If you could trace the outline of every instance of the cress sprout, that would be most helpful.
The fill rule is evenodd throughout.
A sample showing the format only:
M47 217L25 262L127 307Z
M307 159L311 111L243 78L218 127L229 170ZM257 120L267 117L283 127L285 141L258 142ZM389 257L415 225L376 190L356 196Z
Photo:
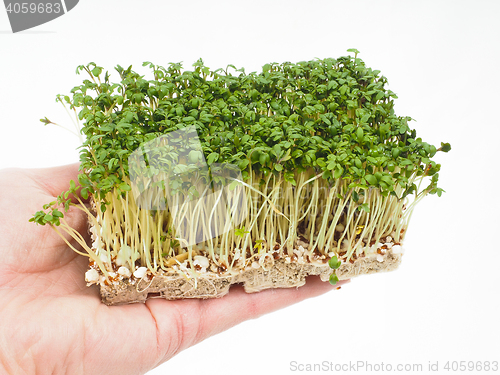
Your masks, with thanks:
M137 266L146 267L154 274L187 260L192 273L196 275L195 255L204 255L216 265L218 271L230 271L237 263L244 266L263 255L292 256L298 240L307 242L310 259L321 257L335 270L343 262L351 262L369 252L386 236L391 236L395 243L402 243L414 206L427 194L441 195L443 191L438 185L440 165L431 159L438 151L449 152L450 144L444 143L437 147L423 141L410 126L411 118L398 116L394 112L395 93L386 88L387 80L380 72L367 67L353 49L354 56L309 61L265 64L261 72L246 73L232 65L213 71L206 67L201 59L194 63L192 70L184 70L179 62L164 67L145 62L152 74L146 77L129 68L115 67L119 81L112 81L109 73L93 63L77 67L77 73L84 72L88 77L68 95L57 96L77 116L84 139L80 149L80 171L77 184L71 180L69 188L30 220L42 225L49 224L64 238L67 233L79 243L94 264L106 275L112 270L105 263L117 262L133 271ZM195 245L185 245L175 232L171 210L149 210L139 207L132 193L128 157L140 146L162 135L194 126L200 140L203 156L209 166L225 163L237 166L241 172L248 214L239 226ZM93 245L89 246L81 235L65 221L64 214L73 205L88 215L93 232ZM209 222L197 223L207 230L217 223L217 215L211 215ZM187 163L200 161L202 157L192 152ZM334 273L329 280L333 285L338 279ZM196 207L203 213L211 207ZM92 203L91 208L84 203L88 198ZM181 184L178 189L190 188ZM80 252L66 240L73 250ZM42 122L51 123L46 117Z

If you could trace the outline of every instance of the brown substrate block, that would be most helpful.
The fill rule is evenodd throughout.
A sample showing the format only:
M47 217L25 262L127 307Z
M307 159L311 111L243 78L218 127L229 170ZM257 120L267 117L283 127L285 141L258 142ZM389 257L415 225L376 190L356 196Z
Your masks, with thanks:
M109 282L100 283L100 291L103 302L108 305L115 305L146 301L147 299L156 297L171 300L190 298L218 298L227 294L232 284L242 284L246 292L251 293L271 288L279 288L298 287L305 284L307 275L319 275L322 281L328 282L329 277L333 270L325 262L301 262L287 261L280 258L257 268L251 267L221 274L209 272L201 273L195 278L189 278L176 272L159 272L155 275L147 274L142 279L126 278L109 283ZM390 250L380 259L375 256L367 257L360 257L352 262L343 262L335 272L340 280L349 279L356 276L394 270L400 265L402 253L395 254Z

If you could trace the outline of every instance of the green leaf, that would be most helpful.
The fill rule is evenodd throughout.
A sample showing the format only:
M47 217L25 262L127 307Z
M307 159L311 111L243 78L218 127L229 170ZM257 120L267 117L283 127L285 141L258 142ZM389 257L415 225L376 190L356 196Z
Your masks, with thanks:
M371 114L369 113L367 114L366 114L362 117L360 121L362 122L360 123L364 123L368 122L369 118L370 120Z
M449 143L445 143L441 142L441 146L439 150L442 151L446 153L450 151L451 149L451 145Z
M360 210L362 210L366 212L366 213L370 213L370 209L367 203L364 203L358 206L359 211Z
M341 177L344 171L342 167L341 166L337 164L336 169L334 173L334 178L337 179Z
M102 71L102 68L98 67L94 67L96 68L92 69L92 71L91 71L94 76L96 77L100 75Z
M52 217L53 216L57 218L61 218L64 217L64 214L57 209L54 209L52 213Z
M356 202L359 200L359 196L357 192L355 191L352 192L352 197L355 203Z
M339 280L336 274L334 273L332 273L329 278L329 281L331 285L335 285L337 284Z
M202 159L201 151L191 150L188 155L189 162L193 163L197 163L198 161Z
M401 153L401 149L399 148L395 148L393 149L392 150L392 155L394 159L398 159L397 158Z
M89 196L88 192L88 188L83 188L80 192L80 193L84 200L87 200Z
M280 162L283 162L288 160L291 159L290 153L291 151L292 150L288 149L285 154L280 160Z
M249 164L249 160L247 159L243 159L238 162L238 167L242 170L244 170Z
M112 169L113 165L117 163L118 161L118 159L114 158L113 158L109 160L108 165L108 169Z
M241 227L243 228L236 228L235 231L235 235L241 237L242 237L246 234L250 233L250 232L245 230L245 227Z
M326 163L323 158L318 158L316 161L316 163L319 167L324 168L326 165Z
M328 90L331 90L336 88L337 86L338 88L338 83L336 81L332 80L331 82L330 80L327 86Z
M364 132L362 128L358 128L356 132L356 134L358 141L361 141L363 139L364 133Z
M130 191L131 189L131 187L126 183L124 182L119 185L119 189L122 191Z
M212 164L218 160L219 156L219 154L215 152L211 152L213 153L209 154L206 160L209 165Z
M47 125L51 123L51 121L46 117L42 119L39 120L43 123L45 124L43 125Z
M338 269L340 267L341 263L341 261L339 261L337 256L335 254L328 262L330 268L334 269Z
M295 182L294 174L291 172L285 172L284 175L285 182L286 181L290 183L294 186L296 186L296 180Z
M374 186L378 185L378 181L376 177L374 175L370 174L364 176L365 179L369 184Z

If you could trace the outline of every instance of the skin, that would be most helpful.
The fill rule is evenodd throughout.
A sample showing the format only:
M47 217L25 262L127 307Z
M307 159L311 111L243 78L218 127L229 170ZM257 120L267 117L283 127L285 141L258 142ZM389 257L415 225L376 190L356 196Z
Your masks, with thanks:
M317 296L337 288L314 277L309 278L305 286L298 288L269 290L254 294L246 294L241 287L233 287L227 296L219 299L170 301L152 298L145 303L108 307L100 301L98 287L86 287L84 276L89 259L72 251L52 228L28 222L34 213L68 188L70 179L76 180L78 164L60 167L43 169L14 169L0 170L0 289L0 374L106 374L143 374L171 358L181 351L211 336L226 330L239 323L285 307L308 298ZM72 207L66 216L68 223L82 234L86 232L86 214Z

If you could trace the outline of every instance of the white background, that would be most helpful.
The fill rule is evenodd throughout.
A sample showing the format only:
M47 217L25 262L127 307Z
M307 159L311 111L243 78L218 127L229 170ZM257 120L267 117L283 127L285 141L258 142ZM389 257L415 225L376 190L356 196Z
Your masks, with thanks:
M67 15L28 31L16 34L11 33L6 13L0 7L0 167L44 167L76 162L78 139L62 129L43 126L39 119L45 116L54 121L72 125L62 107L55 102L55 94L66 93L83 78L75 75L75 66L93 61L109 70L118 64L125 66L132 64L140 71L142 61L151 61L159 65L183 61L187 68L200 57L213 69L233 64L250 72L269 62L296 61L345 55L348 48L357 48L366 64L389 78L390 89L398 94L396 114L412 116L418 135L430 143L451 142L452 150L449 154L438 153L437 160L442 163L441 186L447 191L442 197L430 196L417 206L405 243L406 252L400 269L391 273L360 277L342 289L240 325L185 351L149 374L289 374L291 360L302 364L330 361L336 364L365 361L375 364L424 364L439 362L441 369L447 361L500 361L500 292L499 200L496 189L499 182L499 120L500 2L496 1L226 1L170 1L83 0Z

